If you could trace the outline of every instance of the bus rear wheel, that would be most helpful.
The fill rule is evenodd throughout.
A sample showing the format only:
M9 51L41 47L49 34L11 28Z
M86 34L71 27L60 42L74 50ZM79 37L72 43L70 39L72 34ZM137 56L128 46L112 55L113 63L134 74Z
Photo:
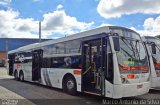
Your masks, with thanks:
M24 75L22 71L21 70L19 77L20 81L24 81Z
M77 88L76 87L76 81L73 76L69 76L65 78L67 79L64 80L63 86L63 90L67 93L73 95L77 94L76 93Z
M14 73L14 78L15 80L19 80L18 76L18 72L16 70Z

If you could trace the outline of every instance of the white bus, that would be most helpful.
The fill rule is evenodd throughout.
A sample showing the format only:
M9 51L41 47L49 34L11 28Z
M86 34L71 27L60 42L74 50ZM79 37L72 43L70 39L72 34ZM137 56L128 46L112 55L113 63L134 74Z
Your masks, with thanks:
M156 89L160 89L160 42L159 38L154 37L150 36L145 36L143 39L144 43L145 41L146 48L148 52L148 55L150 63L151 77L151 88Z
M96 95L105 97L116 98L135 96L147 93L150 88L150 71L148 59L146 52L141 40L140 35L132 30L126 28L115 26L107 26L99 28L79 33L62 38L22 47L8 52L9 61L9 75L14 75L16 80L25 81L37 82L37 83L45 85L62 89L66 92L70 94L75 94L77 91L80 92Z

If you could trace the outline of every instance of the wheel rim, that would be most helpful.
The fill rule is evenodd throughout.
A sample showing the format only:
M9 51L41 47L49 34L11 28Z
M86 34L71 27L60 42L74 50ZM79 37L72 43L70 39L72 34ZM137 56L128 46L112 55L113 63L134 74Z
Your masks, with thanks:
M15 79L19 78L18 77L17 71L15 74Z
M20 75L20 80L23 80L23 74Z
M67 87L69 90L74 88L74 82L72 80L68 80L70 81L67 81Z

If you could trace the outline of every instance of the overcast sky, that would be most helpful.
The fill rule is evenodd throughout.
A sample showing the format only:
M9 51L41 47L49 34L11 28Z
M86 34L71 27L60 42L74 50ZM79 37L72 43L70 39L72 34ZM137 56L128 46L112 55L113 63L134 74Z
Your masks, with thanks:
M154 36L156 35L160 35L160 0L0 0L0 37L7 37L14 38L12 37L25 38L38 38L38 22L41 21L42 23L42 38L57 38L61 37L75 33L87 30L106 25L116 25L125 27L130 28L138 32L142 35L150 35Z

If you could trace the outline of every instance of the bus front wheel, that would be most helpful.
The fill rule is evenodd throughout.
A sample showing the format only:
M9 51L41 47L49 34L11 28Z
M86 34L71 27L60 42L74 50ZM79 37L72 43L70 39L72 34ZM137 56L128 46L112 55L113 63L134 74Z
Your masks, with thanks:
M74 95L76 94L76 88L77 90L76 85L76 81L74 77L72 76L67 76L64 81L63 86L63 90L69 94Z

